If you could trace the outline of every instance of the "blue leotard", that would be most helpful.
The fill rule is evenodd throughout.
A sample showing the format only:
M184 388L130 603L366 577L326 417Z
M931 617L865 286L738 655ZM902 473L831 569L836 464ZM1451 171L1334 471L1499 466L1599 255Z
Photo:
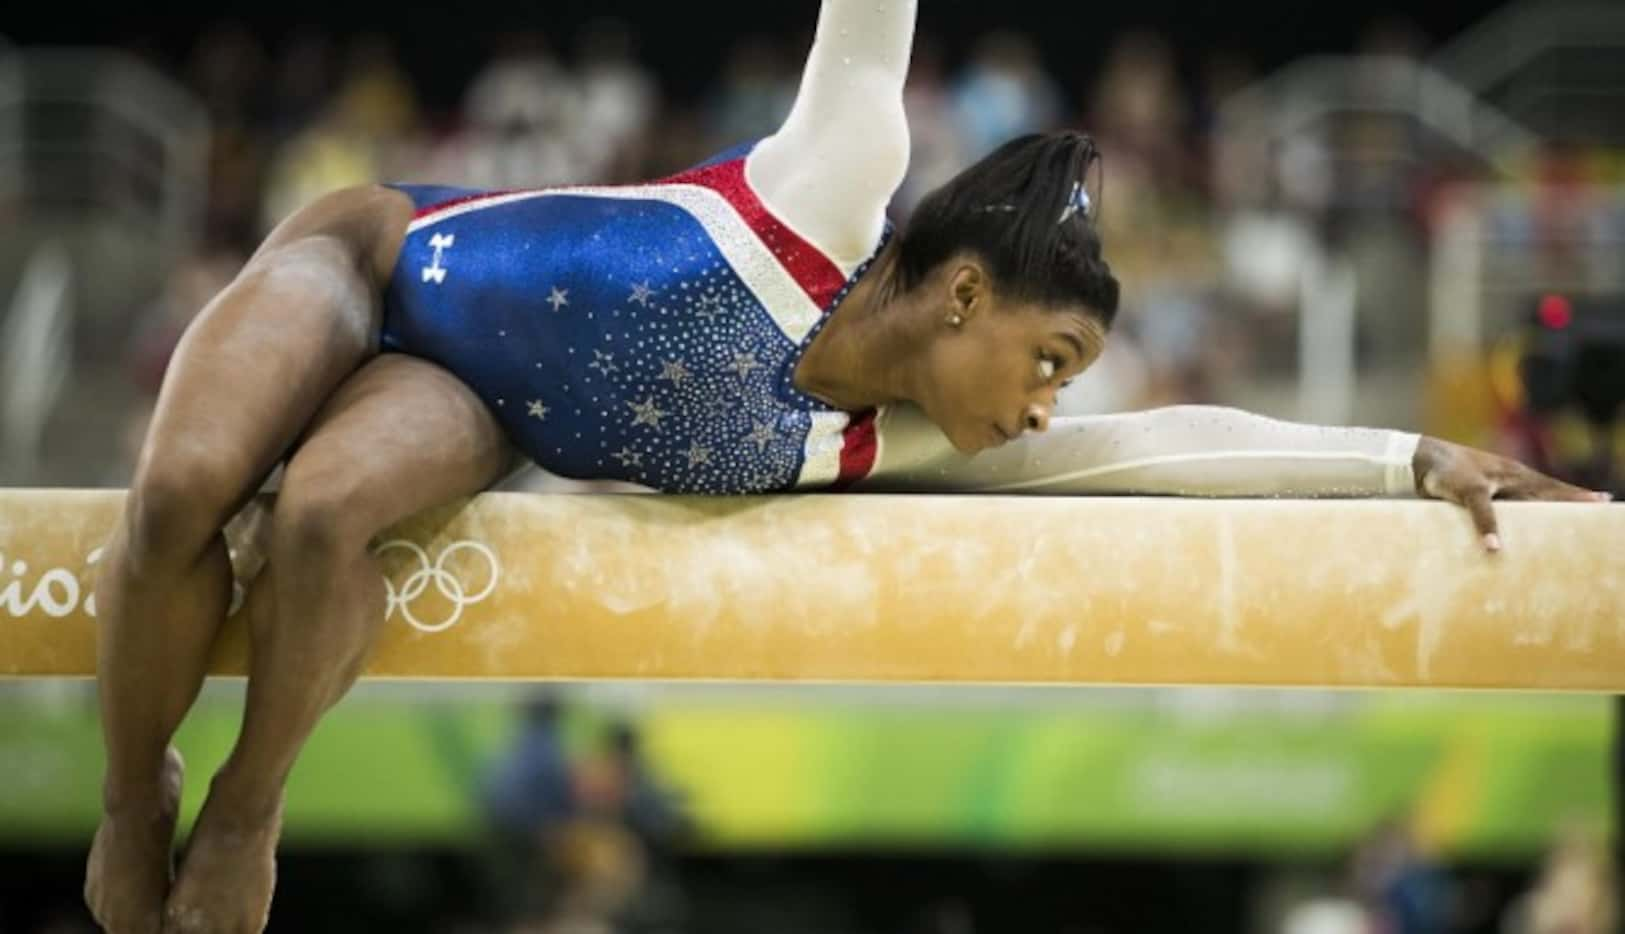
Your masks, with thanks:
M682 174L638 186L482 192L427 186L396 186L418 205L385 296L383 348L432 360L456 375L484 400L520 450L547 471L574 478L622 480L670 492L729 494L840 486L859 479L873 467L875 451L873 414L839 411L796 390L793 370L831 311L873 258L845 268L770 213L745 180L747 145Z

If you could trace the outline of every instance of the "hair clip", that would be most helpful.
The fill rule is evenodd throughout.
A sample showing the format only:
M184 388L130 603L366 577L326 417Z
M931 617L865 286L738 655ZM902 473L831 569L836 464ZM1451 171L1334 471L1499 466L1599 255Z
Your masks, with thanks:
M1091 201L1081 181L1075 181L1066 206L1058 219L1057 224L1064 223L1076 214L1080 214L1086 219L1090 217Z

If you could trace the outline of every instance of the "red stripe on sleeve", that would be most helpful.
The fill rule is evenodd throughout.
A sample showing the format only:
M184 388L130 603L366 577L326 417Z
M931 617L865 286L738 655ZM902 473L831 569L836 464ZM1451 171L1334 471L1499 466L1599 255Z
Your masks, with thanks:
M728 201L820 309L826 309L845 284L845 276L830 258L797 234L769 211L749 185L745 177L745 159L739 158L694 170L663 180L667 182L700 185L716 191Z
M844 489L867 476L874 466L878 449L875 424L876 410L870 409L855 415L843 432L843 444L838 475L831 487L837 490Z

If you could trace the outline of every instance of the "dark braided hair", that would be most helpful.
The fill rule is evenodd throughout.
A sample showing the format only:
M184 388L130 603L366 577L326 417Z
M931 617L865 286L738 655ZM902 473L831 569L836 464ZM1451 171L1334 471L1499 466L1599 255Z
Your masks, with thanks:
M973 251L988 264L1000 294L1049 306L1083 304L1109 329L1119 304L1119 284L1102 256L1102 243L1082 187L1087 172L1101 157L1093 140L1088 135L1069 131L1021 136L1011 140L925 197L915 209L899 242L899 265L902 287L909 290L924 280L931 270L961 250Z

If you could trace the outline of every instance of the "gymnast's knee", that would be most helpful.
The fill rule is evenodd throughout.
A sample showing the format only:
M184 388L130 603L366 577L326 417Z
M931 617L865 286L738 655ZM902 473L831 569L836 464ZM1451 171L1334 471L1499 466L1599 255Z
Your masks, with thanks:
M235 470L218 458L189 454L171 448L144 460L139 466L130 486L124 517L126 556L131 572L142 573L168 568L192 567L219 538L220 532L229 518L241 489Z
M314 465L296 456L285 471L281 490L272 513L271 560L273 566L294 564L336 567L337 563L364 554L371 537L378 531L365 517L366 488L351 465Z

